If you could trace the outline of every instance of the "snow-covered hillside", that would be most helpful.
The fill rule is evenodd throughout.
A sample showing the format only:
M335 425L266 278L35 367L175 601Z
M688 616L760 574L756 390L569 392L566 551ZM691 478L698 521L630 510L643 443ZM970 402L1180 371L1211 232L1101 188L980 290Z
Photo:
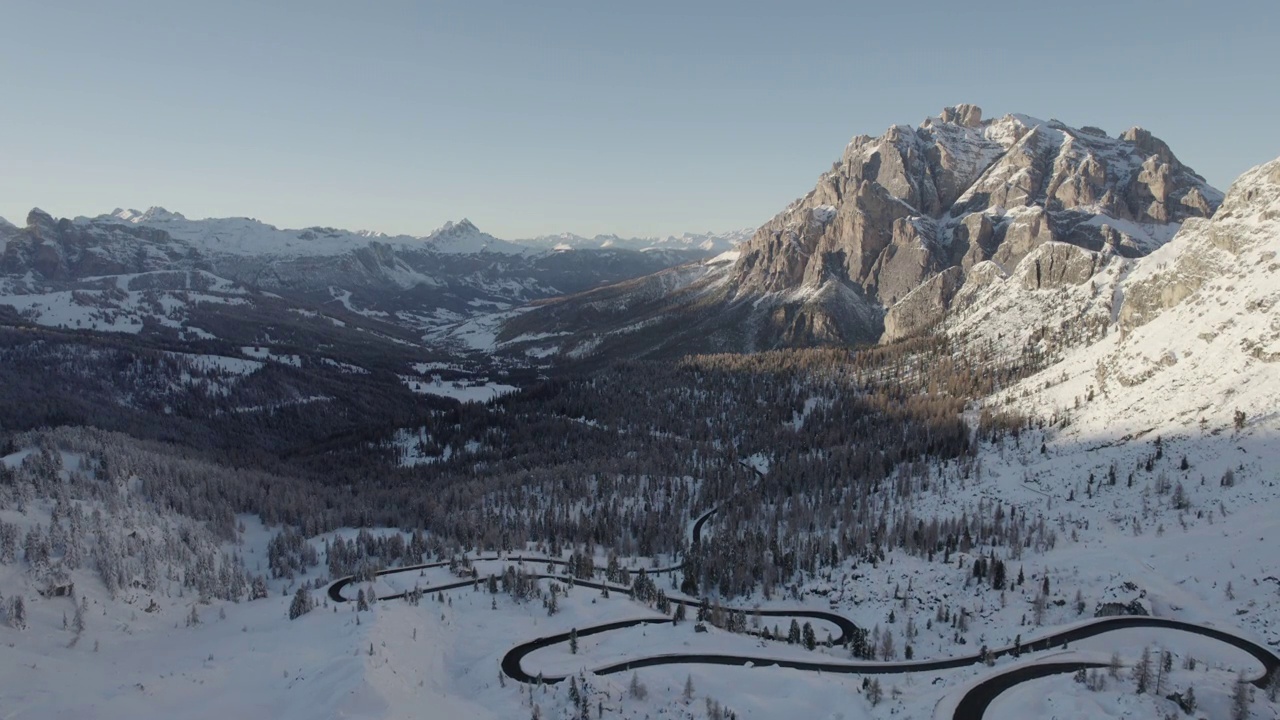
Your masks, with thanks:
M1280 159L1250 170L1234 183L1220 210L1209 220L1189 219L1170 243L1137 261L1060 245L1047 245L1025 258L1008 277L994 267L975 267L974 274L987 274L981 289L956 301L963 308L944 329L965 344L994 344L1012 355L1031 347L1057 357L1047 368L997 397L996 402L1008 408L1034 408L1037 414L1056 418L1070 436L1102 438L1176 432L1196 435L1216 433L1240 423L1274 431L1280 427L1274 409L1280 401L1280 219Z

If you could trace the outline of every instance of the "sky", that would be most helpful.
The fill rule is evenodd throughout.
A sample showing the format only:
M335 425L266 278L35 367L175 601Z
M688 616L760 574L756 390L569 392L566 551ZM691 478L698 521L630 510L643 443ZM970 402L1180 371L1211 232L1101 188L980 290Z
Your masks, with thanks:
M322 225L420 235L463 216L494 235L513 239L566 231L643 236L756 227L810 189L855 134L878 135L895 123L917 124L949 105L975 102L989 117L1015 112L1118 132L1139 124L1164 139L1181 159L1222 190L1242 171L1280 155L1280 81L1274 52L1280 32L1280 2L1269 0L1057 2L720 2L371 2L189 2L4 0L0 10L6 38L0 44L0 215L21 225L32 206L66 217L157 205L194 217L249 216L283 227Z

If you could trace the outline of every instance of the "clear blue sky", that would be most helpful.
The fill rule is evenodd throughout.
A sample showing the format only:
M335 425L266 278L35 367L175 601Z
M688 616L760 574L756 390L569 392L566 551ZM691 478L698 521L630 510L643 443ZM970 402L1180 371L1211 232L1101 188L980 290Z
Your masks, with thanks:
M878 134L894 122L915 124L947 105L973 101L991 115L1013 112L1102 127L1113 134L1137 123L1166 140L1181 158L1222 189L1241 171L1280 155L1279 1L1167 0L1156 2L776 2L368 2L284 1L138 2L4 0L0 49L0 214L20 224L33 205L63 217L158 204L194 217L248 215L285 227L318 224L420 234L463 215L493 234L512 238L559 231L653 234L757 226L808 189L855 134Z

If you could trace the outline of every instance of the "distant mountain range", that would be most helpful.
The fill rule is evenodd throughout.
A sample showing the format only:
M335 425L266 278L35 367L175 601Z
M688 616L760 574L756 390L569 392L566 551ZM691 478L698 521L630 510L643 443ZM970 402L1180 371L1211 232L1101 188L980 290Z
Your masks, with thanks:
M555 242L510 242L484 233L468 220L449 223L424 238L322 227L283 229L249 218L192 219L156 206L144 211L118 209L108 214L59 220L37 209L30 212L23 227L0 223L0 306L10 305L24 320L47 326L147 334L158 333L194 340L235 336L238 342L269 342L270 331L231 329L234 318L256 317L265 328L294 325L298 315L284 317L278 312L323 313L347 324L377 323L381 334L426 346L452 343L447 333L480 314L505 311L528 302L623 280L702 258L734 241L737 235L687 235L680 238L582 241L564 235ZM490 349L490 344L473 333L459 347L464 350Z
M641 251L658 249L665 250L700 251L708 255L718 254L749 239L754 231L746 229L720 233L685 233L678 236L656 237L621 237L617 235L598 235L590 238L570 233L540 236L528 239L502 240L482 231L466 218L456 222L449 221L427 236L393 235L365 230L353 231L317 226L298 229L281 229L253 218L235 217L194 220L161 207L151 207L144 211L117 208L110 213L91 217L76 217L73 222L82 225L123 223L163 230L176 239L190 243L208 254L296 256L332 255L341 253L374 241L394 246L452 254L497 253L520 255L549 250L606 249ZM1 217L0 224L13 225Z
M678 236L625 238L614 235L598 235L589 238L569 233L540 236L531 239L515 241L519 244L534 247L556 249L625 249L641 251L659 249L701 250L710 255L720 254L750 239L755 229L743 229L722 233L685 233Z

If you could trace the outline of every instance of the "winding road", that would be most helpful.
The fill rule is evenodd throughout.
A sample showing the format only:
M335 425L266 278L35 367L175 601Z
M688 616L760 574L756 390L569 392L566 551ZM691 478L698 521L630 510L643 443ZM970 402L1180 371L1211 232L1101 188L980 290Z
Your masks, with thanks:
M984 660L979 654L940 659L903 662L865 662L811 661L736 654L675 653L637 658L592 669L593 674L604 675L661 665L690 664L773 666L808 671L848 674L877 675L940 671L972 666ZM1217 640L1248 653L1264 667L1263 674L1249 682L1265 688L1280 671L1280 658L1265 646L1217 628L1170 619L1145 616L1103 617L1014 646L989 651L995 657L1044 651L1119 630L1135 628L1159 628L1190 633ZM1021 683L1058 674L1073 673L1081 669L1106 667L1105 663L1078 661L1027 663L1003 670L970 687L956 706L952 720L981 720L990 704L1005 691ZM566 678L531 675L523 669L522 659L538 650L570 640L570 632L536 638L511 648L502 658L501 669L510 679L525 683L558 683ZM828 622L839 628L842 634L831 642L842 645L861 630L849 619L831 612L808 609L749 609L725 608L767 617L810 618ZM672 618L661 616L618 621L575 629L579 638L641 625L670 624ZM631 587L546 573L536 577L631 595ZM537 563L566 566L566 561L541 557L516 556L476 558L473 562L493 561ZM342 591L355 581L352 576L336 580L328 589L329 598L336 603L352 601ZM379 571L380 576L449 566L448 560ZM692 526L691 546L699 544L704 524L718 511L714 508L700 516ZM420 589L426 594L474 585L473 578ZM683 564L664 568L645 569L651 575L673 572L682 568ZM695 607L700 601L670 596L669 601ZM406 592L377 598L383 600L402 598Z

